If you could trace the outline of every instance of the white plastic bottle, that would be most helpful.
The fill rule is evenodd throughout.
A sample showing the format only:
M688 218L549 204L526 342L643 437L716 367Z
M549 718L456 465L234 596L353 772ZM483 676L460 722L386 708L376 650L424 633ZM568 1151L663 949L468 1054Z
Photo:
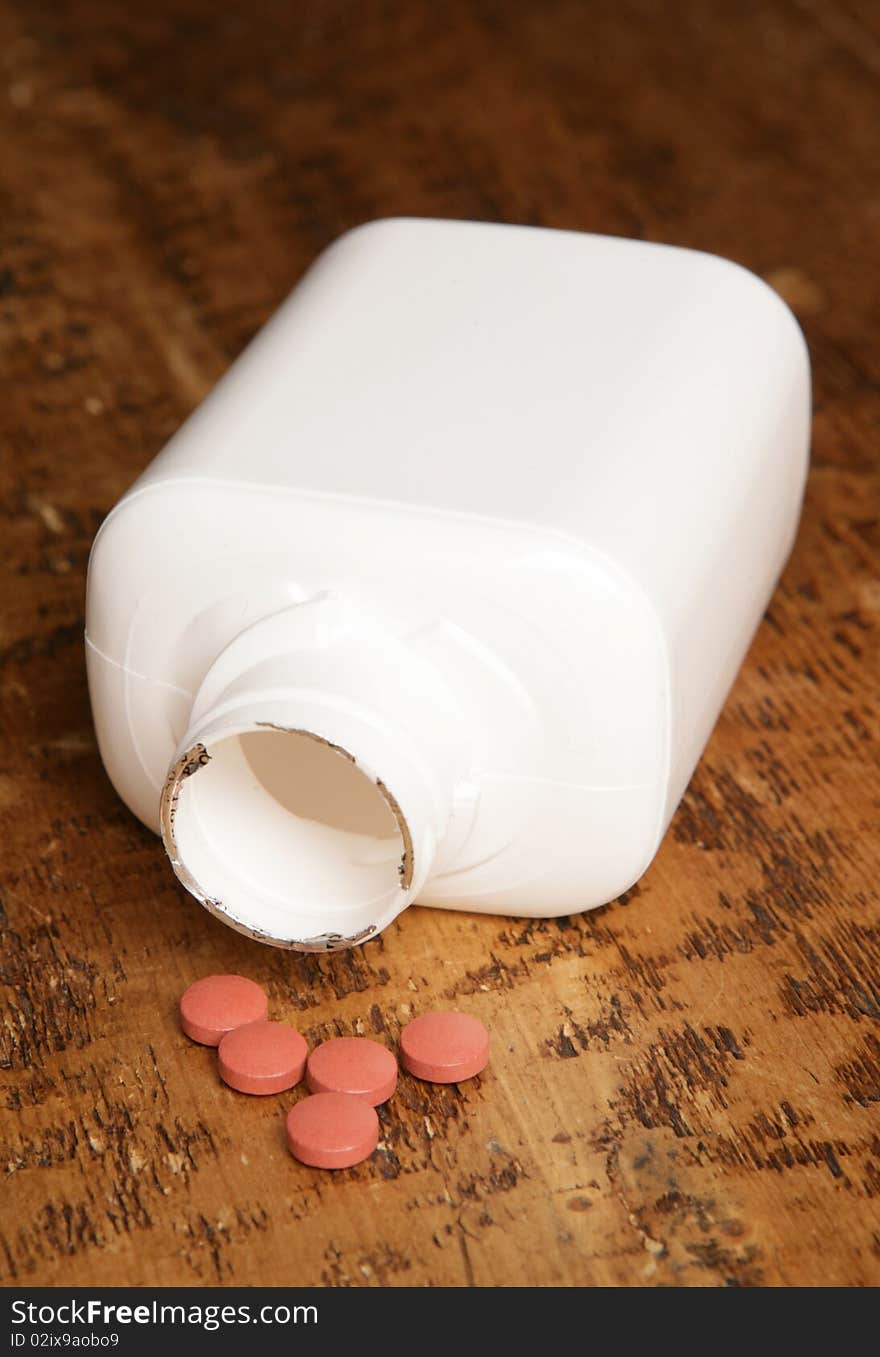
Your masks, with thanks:
M101 756L120 795L145 823L161 832L175 871L188 889L231 926L276 945L309 950L357 943L385 927L409 902L534 917L591 909L625 891L649 865L710 732L792 544L801 503L809 436L809 363L799 327L777 295L747 271L715 256L651 244L539 229L428 220L385 220L351 231L325 252L249 348L109 515L94 545L89 575L86 654Z

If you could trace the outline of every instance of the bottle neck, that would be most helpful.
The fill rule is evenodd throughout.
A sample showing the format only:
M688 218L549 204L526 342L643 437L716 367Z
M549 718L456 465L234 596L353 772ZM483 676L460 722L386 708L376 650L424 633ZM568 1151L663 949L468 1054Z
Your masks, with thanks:
M379 626L352 616L342 600L326 595L263 619L236 637L211 666L194 701L188 729L171 765L162 798L162 838L175 871L187 889L227 923L267 943L309 951L348 946L380 931L410 903L427 880L449 821L456 786L467 765L467 739L455 699L433 666Z

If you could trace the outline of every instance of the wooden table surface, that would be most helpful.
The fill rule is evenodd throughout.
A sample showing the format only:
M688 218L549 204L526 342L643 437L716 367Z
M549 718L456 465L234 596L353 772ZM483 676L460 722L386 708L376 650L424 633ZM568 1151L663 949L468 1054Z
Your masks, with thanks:
M852 0L535 3L153 0L0 0L0 290L5 370L2 409L2 946L0 1280L8 1284L641 1285L876 1285L880 1280L880 932L878 928L878 543L880 140L880 5ZM93 742L83 663L83 589L89 543L103 515L276 306L320 247L353 223L396 213L516 221L669 241L729 255L766 277L792 305L807 333L815 369L815 438L806 508L797 548L657 861L627 897L593 914L540 923L412 909L381 938L347 954L300 958L253 944L210 918L176 883L158 843L115 798ZM283 1147L283 1112L292 1096L250 1101L218 1085L212 1053L179 1034L174 1006L190 980L216 970L239 970L268 985L275 1015L295 1021L310 1039L357 1031L393 1040L407 1016L439 1004L476 1012L493 1031L494 1063L481 1081L440 1089L403 1079L372 1161L333 1177L295 1165Z

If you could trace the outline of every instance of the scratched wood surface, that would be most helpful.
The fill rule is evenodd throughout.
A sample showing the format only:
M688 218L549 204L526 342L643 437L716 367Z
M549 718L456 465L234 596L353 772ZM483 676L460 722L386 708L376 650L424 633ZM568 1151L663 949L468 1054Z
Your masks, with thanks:
M639 1285L880 1284L880 934L878 930L878 535L880 140L880 6L854 0L720 3L579 3L399 3L160 0L134 7L109 0L0 0L0 294L5 366L2 407L2 1028L0 1032L0 1280L8 1284ZM89 544L101 517L275 307L319 248L350 224L392 213L501 219L638 236L719 251L763 274L791 302L807 333L815 363L815 456L797 549L657 861L629 896L592 915L535 923L411 910L380 939L348 954L300 959L251 944L214 921L176 885L157 841L114 798L93 743L83 666L83 586ZM490 1073L463 1087L431 1088L407 1079L382 1115L383 1144L371 1162L333 1177L298 1167L283 1149L283 1112L293 1096L248 1101L217 1084L213 1056L178 1033L174 1005L186 983L213 970L238 970L268 985L274 1015L295 1021L309 1038L360 1031L393 1041L404 1019L431 1006L459 1005L487 1022L495 1045Z

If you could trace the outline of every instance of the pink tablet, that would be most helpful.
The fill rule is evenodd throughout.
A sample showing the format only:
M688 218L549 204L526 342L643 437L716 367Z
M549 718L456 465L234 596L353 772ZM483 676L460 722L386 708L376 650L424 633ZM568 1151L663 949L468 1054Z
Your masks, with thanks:
M256 982L236 974L219 974L205 977L191 984L181 998L179 1008L182 1029L193 1041L216 1047L226 1033L242 1025L266 1019L268 1012L268 1001L265 991Z
M374 1108L363 1098L337 1092L322 1092L302 1099L289 1112L286 1122L287 1141L291 1153L302 1163L316 1168L335 1169L350 1167L367 1158L376 1148L379 1136L379 1121Z
M419 1078L430 1082L450 1083L468 1079L482 1071L488 1063L489 1037L486 1027L474 1016L454 1011L428 1012L409 1022L402 1030L400 1041L402 1063L407 1071Z
M303 1077L308 1051L306 1041L296 1029L286 1023L259 1021L237 1028L223 1037L218 1048L219 1071L222 1079L232 1088L248 1094L263 1095L281 1092L294 1086Z
M330 1092L345 1093L360 1097L373 1105L381 1104L391 1097L397 1085L398 1067L396 1058L388 1048L370 1039L362 1037L340 1037L323 1042L312 1051L307 1061L307 1084L312 1093Z

